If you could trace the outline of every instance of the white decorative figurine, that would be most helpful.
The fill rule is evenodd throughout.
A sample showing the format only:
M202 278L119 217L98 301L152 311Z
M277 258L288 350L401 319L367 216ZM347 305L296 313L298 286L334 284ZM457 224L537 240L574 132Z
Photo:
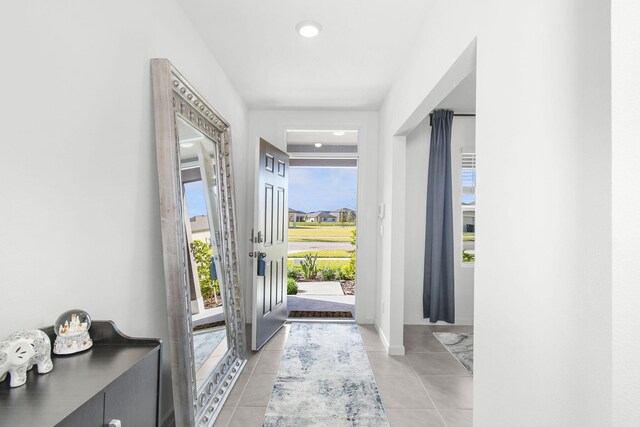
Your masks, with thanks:
M24 330L10 335L6 341L0 342L0 382L6 378L7 372L10 376L10 387L17 387L26 383L26 372L36 365L39 374L44 374L50 372L53 368L53 364L51 358L51 344L48 335L40 330Z
M54 325L54 330L57 336L54 345L53 353L63 355L77 353L91 348L93 343L88 332L91 325L91 320L88 314L82 310L74 309L64 313L59 317Z

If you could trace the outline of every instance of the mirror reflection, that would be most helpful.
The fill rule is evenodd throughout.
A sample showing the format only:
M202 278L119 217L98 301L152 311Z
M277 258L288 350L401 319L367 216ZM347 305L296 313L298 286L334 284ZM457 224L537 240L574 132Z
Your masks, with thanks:
M198 392L228 350L228 343L224 312L224 302L221 290L223 278L220 253L220 229L216 162L216 143L178 116L177 123L179 142L181 178L186 245L189 249L188 266L191 311L192 315L195 375Z

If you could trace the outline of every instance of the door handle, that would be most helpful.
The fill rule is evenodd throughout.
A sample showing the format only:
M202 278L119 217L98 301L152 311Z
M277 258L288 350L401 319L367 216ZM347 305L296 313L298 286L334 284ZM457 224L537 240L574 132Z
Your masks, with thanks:
M267 254L264 252L256 251L254 252L249 252L249 257L254 257L258 259L262 259L266 257Z
M264 241L262 235L262 231L258 231L257 239L258 243L262 243Z

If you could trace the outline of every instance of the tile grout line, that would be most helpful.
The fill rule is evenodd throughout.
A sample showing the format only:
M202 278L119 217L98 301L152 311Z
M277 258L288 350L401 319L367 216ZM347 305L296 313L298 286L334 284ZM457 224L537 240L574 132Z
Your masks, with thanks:
M416 372L418 376L422 375L427 376L441 376L464 377L469 377L473 378L473 376L455 357L451 352L447 351L448 352L411 352L405 353L405 357L410 354L419 354L417 355L426 354L444 354L442 353L449 354L464 370L466 374L459 374L451 373L441 374L433 373L421 374ZM410 359L407 357L407 359L413 369L415 370L414 366Z
M419 381L433 405L437 412L440 418L444 425L444 426L448 427L448 424L444 418L442 414L441 409L436 403L431 396L427 387L421 376L422 375L417 372L416 368L410 358L407 358L407 360L412 369L415 373ZM442 342L438 341L447 351L451 357L457 360L452 353L448 351ZM413 354L436 353L442 353L440 352L426 352L422 353L413 353ZM429 375L423 374L424 377ZM436 339L438 337L432 336Z
M430 395L429 391L426 386L422 379L421 380L420 375L417 376L417 377L421 385L427 394L435 409L444 425L444 426L448 427L448 424L444 418L440 410L440 409L436 403ZM412 367L413 369L413 364Z
M237 409L247 387L253 375L258 362L262 355L263 350L261 350L258 355L255 363L250 373L248 374L249 376L239 396L237 401L233 407L233 410L231 415L229 419L224 427L228 427L231 422L237 411Z

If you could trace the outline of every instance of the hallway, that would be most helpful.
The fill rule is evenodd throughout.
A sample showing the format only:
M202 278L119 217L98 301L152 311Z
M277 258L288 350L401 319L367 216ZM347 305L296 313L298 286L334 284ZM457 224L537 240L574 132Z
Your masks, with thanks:
M473 380L471 376L431 333L436 332L449 332L472 333L472 326L433 326L411 325L405 326L406 356L388 356L373 325L358 325L376 381L391 427L472 427ZM214 426L219 427L261 427L285 345L290 324L286 326L259 351L252 353L234 388L226 401Z

